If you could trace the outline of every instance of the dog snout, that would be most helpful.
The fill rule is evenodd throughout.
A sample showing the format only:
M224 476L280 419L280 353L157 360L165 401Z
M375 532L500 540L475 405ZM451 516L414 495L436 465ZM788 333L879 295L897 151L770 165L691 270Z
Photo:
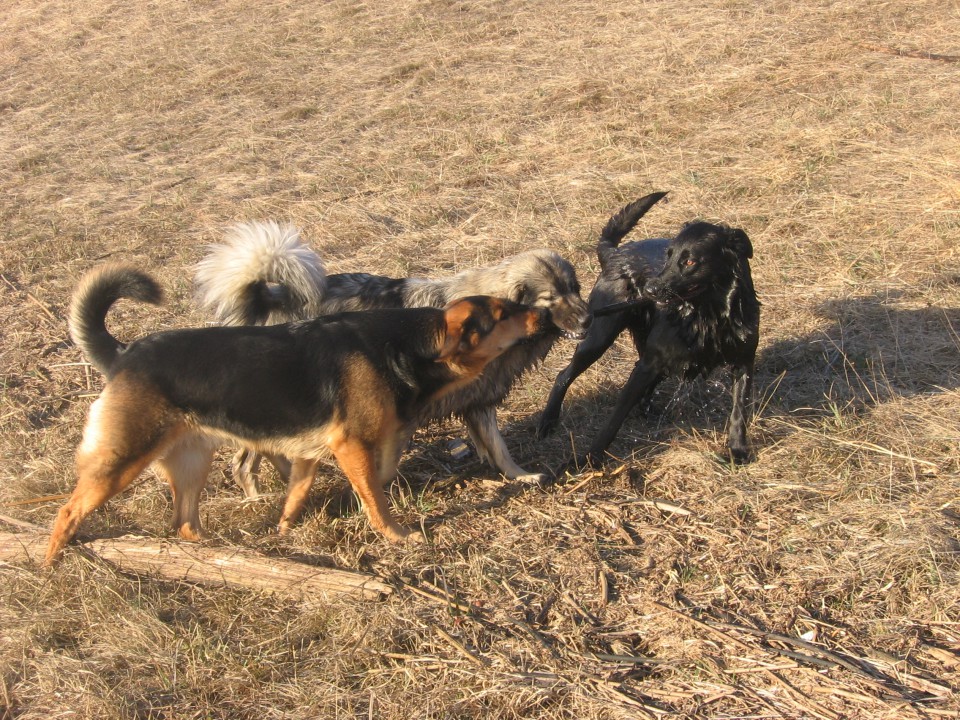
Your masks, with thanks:
M642 289L642 294L655 300L664 298L667 294L665 284L658 278L654 278L645 283Z
M565 298L553 304L549 310L549 318L551 323L567 337L575 339L581 339L585 336L593 318L587 305L581 298L577 297L575 299Z

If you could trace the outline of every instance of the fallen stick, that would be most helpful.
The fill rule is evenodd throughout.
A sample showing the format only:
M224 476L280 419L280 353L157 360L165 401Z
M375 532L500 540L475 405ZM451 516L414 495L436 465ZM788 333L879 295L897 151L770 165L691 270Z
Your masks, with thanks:
M860 47L872 51L884 53L907 58L932 60L951 63L960 62L960 56L942 54L919 50L914 50L903 48L897 48L861 42L857 43Z
M113 564L123 572L152 575L166 579L209 585L225 585L298 597L308 601L346 595L367 599L379 599L393 592L393 588L375 576L349 571L310 565L285 558L269 557L244 548L197 545L132 536L124 536L119 538L91 540L83 545L84 549ZM0 563L27 560L42 562L48 538L44 533L0 533Z

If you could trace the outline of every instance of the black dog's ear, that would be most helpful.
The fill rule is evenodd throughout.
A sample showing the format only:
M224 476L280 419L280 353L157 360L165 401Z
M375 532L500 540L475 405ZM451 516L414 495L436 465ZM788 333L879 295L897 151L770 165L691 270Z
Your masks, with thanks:
M753 257L753 249L752 244L746 233L742 230L738 228L730 228L727 234L726 245L742 258L749 259Z

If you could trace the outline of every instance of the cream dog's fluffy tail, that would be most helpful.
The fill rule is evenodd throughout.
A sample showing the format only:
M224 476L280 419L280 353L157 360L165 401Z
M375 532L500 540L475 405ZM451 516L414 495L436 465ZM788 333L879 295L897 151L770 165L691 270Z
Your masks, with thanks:
M326 270L320 257L300 239L299 230L294 226L273 221L254 221L234 225L228 231L222 244L211 245L205 258L197 264L195 276L199 302L221 323L227 325L261 325L313 318L320 314L321 304L326 287Z

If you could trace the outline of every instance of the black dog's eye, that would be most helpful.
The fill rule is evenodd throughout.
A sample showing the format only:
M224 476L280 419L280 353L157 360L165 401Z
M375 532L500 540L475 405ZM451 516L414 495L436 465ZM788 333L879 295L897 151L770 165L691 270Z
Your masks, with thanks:
M683 264L687 267L691 267L697 265L697 261L689 258L685 260Z

